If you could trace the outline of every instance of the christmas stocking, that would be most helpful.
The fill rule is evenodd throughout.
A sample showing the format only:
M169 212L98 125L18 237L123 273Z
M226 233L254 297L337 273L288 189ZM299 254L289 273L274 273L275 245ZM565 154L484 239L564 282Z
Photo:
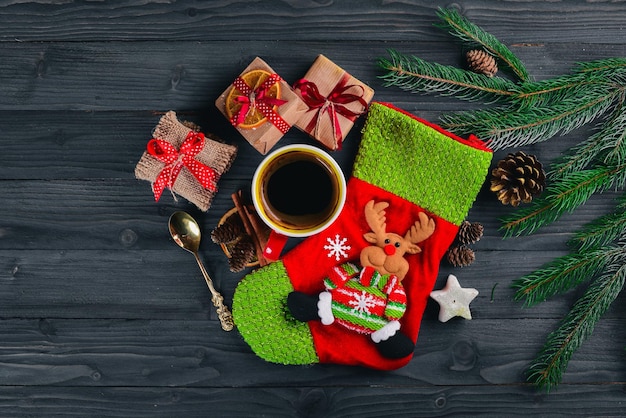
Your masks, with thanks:
M477 138L462 139L388 104L371 103L351 178L348 182L346 204L339 218L324 231L303 241L281 259L249 274L238 284L233 300L233 316L240 333L256 354L267 361L285 364L337 363L389 370L404 366L411 358L428 297L435 283L441 259L452 242L484 181L493 153Z

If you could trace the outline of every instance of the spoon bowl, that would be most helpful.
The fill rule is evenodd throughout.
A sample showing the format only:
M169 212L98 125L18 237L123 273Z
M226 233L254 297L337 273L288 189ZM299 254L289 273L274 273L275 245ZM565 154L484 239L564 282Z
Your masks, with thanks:
M182 248L192 253L196 253L198 251L201 239L201 232L199 227L194 218L187 213L182 211L177 211L171 215L168 225L170 233L174 241Z
M222 328L226 331L232 330L234 326L232 315L228 309L224 304L222 295L216 290L210 277L198 255L198 251L201 239L201 232L197 223L193 217L184 211L177 211L170 216L168 225L171 236L178 246L193 254L201 271L207 285L212 295L212 299L213 305L217 308L217 312Z

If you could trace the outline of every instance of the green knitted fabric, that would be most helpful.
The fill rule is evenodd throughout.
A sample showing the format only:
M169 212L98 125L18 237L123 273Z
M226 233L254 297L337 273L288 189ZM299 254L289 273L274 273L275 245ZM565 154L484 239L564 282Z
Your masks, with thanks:
M293 319L286 305L288 294L294 290L282 262L278 261L270 264L249 274L240 282L234 295L232 308L234 320L240 333L257 355L265 360L270 362L295 365L318 363L319 359L316 353L311 333L307 324Z
M353 176L393 193L456 225L460 225L465 218L483 183L491 161L492 153L486 149L482 143L472 142L477 148L468 145L471 141L460 142L398 110L380 103L372 103L363 132L362 141L354 165Z

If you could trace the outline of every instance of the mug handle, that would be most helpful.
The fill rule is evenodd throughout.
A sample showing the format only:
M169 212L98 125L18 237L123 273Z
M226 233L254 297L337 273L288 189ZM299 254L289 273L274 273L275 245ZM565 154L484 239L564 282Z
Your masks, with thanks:
M273 230L271 230L267 243L263 251L263 256L269 261L277 261L280 257L280 255L289 237Z

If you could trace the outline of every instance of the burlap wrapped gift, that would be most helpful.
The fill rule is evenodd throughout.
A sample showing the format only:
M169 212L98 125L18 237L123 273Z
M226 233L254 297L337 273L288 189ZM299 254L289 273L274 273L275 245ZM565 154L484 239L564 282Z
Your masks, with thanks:
M153 132L153 136L135 169L135 178L151 182L155 198L158 201L164 188L169 188L172 192L181 196L197 206L201 211L208 211L214 196L217 192L217 184L220 178L230 167L238 151L235 146L222 143L218 138L210 134L204 134L195 129L191 129L179 121L174 111L169 111L160 120Z
M290 85L283 80L271 67L257 56L252 62L216 100L216 106L247 141L262 154L266 154L298 120L308 108L293 91ZM248 114L258 116L253 123L248 120ZM260 81L254 77L259 74L258 70L265 72Z
M331 150L340 149L344 139L358 117L366 112L368 105L374 96L374 90L354 77L323 55L319 55L303 78L294 84L294 90L308 106L308 111L297 122L295 126L305 132Z

